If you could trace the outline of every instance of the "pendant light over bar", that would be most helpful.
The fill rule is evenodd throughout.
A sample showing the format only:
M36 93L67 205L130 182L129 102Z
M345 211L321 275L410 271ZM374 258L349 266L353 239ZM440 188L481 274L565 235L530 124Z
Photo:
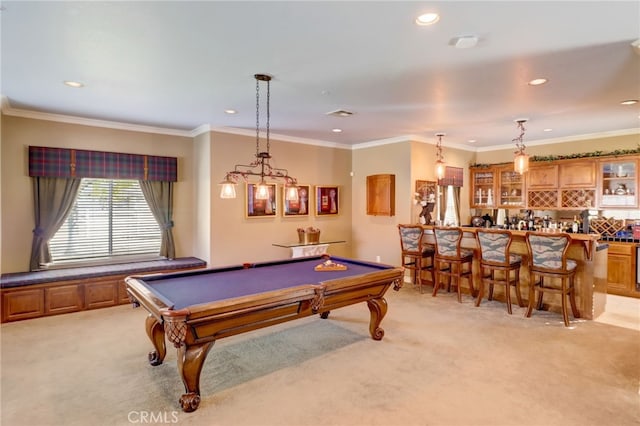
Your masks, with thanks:
M442 137L446 135L445 133L437 133L436 136L438 139L436 146L436 164L435 168L436 174L437 179L442 179L445 177L446 165L443 158L442 151Z
M523 142L523 137L525 133L525 129L524 124L528 120L525 118L515 120L517 125L520 132L519 136L511 140L516 143L516 148L514 160L514 170L520 174L527 172L529 168L529 156L525 152L525 146Z
M236 186L239 180L243 180L247 183L253 175L258 178L255 195L255 199L270 199L269 186L265 179L272 180L283 180L286 188L285 195L285 199L289 201L294 201L298 200L298 195L297 180L289 175L287 169L275 168L270 165L270 124L270 86L271 76L264 74L255 74L256 84L256 147L255 160L248 165L236 164L233 171L227 172L224 180L220 183L221 187L220 198L236 198ZM260 82L266 82L267 87L266 100L266 151L260 151Z

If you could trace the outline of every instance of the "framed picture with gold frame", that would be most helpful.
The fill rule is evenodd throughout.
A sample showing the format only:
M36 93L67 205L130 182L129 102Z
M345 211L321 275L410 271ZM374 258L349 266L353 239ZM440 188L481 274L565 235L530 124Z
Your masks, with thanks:
M437 187L437 181L416 180L415 185L415 190L416 196L419 200L424 201L436 203Z
M287 187L283 185L282 195L283 205L283 217L295 217L308 216L310 209L310 185L297 185L298 197L298 201L292 201L286 200L286 195Z
M315 200L316 204L315 209L316 216L335 215L339 214L339 186L316 186L315 191L316 195Z
M245 217L250 218L258 218L275 217L277 214L277 184L266 184L269 188L269 198L265 200L256 198L256 192L257 184L247 183L245 189Z

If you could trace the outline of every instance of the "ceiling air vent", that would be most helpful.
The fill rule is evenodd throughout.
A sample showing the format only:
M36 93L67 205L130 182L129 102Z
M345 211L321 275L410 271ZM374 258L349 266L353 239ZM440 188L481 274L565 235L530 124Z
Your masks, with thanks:
M339 109L340 110L337 110L326 113L326 115L328 115L340 117L348 117L354 114L353 113L353 112L348 111Z

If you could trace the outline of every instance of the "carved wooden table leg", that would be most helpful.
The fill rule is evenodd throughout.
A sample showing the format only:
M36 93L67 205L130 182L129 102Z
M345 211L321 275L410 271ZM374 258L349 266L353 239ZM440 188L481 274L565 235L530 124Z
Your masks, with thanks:
M381 298L372 299L367 301L368 306L370 311L370 334L374 340L381 340L384 335L384 330L379 326L382 320L386 314L388 307L387 303L385 299L381 297Z
M150 315L146 318L145 325L145 330L153 345L155 350L148 354L149 363L153 366L161 365L166 355L166 347L164 329L163 325L152 315Z
M213 345L214 341L204 343L190 346L183 345L178 348L178 371L182 378L185 388L186 393L180 397L179 402L184 412L190 412L194 411L198 408L200 401L200 393L199 384L200 376L203 364L210 349Z

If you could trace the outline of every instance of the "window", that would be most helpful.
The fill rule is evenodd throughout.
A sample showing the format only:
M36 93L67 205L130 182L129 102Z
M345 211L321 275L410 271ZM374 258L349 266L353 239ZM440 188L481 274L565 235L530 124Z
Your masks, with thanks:
M459 226L459 213L457 207L459 203L459 198L457 201L454 186L449 185L445 187L446 193L446 205L444 217L444 224L447 226Z
M159 255L161 243L161 230L148 206L137 180L82 179L82 180L80 191L71 212L65 222L50 241L49 246L53 263L67 261L87 260L101 258L115 258L120 256Z

